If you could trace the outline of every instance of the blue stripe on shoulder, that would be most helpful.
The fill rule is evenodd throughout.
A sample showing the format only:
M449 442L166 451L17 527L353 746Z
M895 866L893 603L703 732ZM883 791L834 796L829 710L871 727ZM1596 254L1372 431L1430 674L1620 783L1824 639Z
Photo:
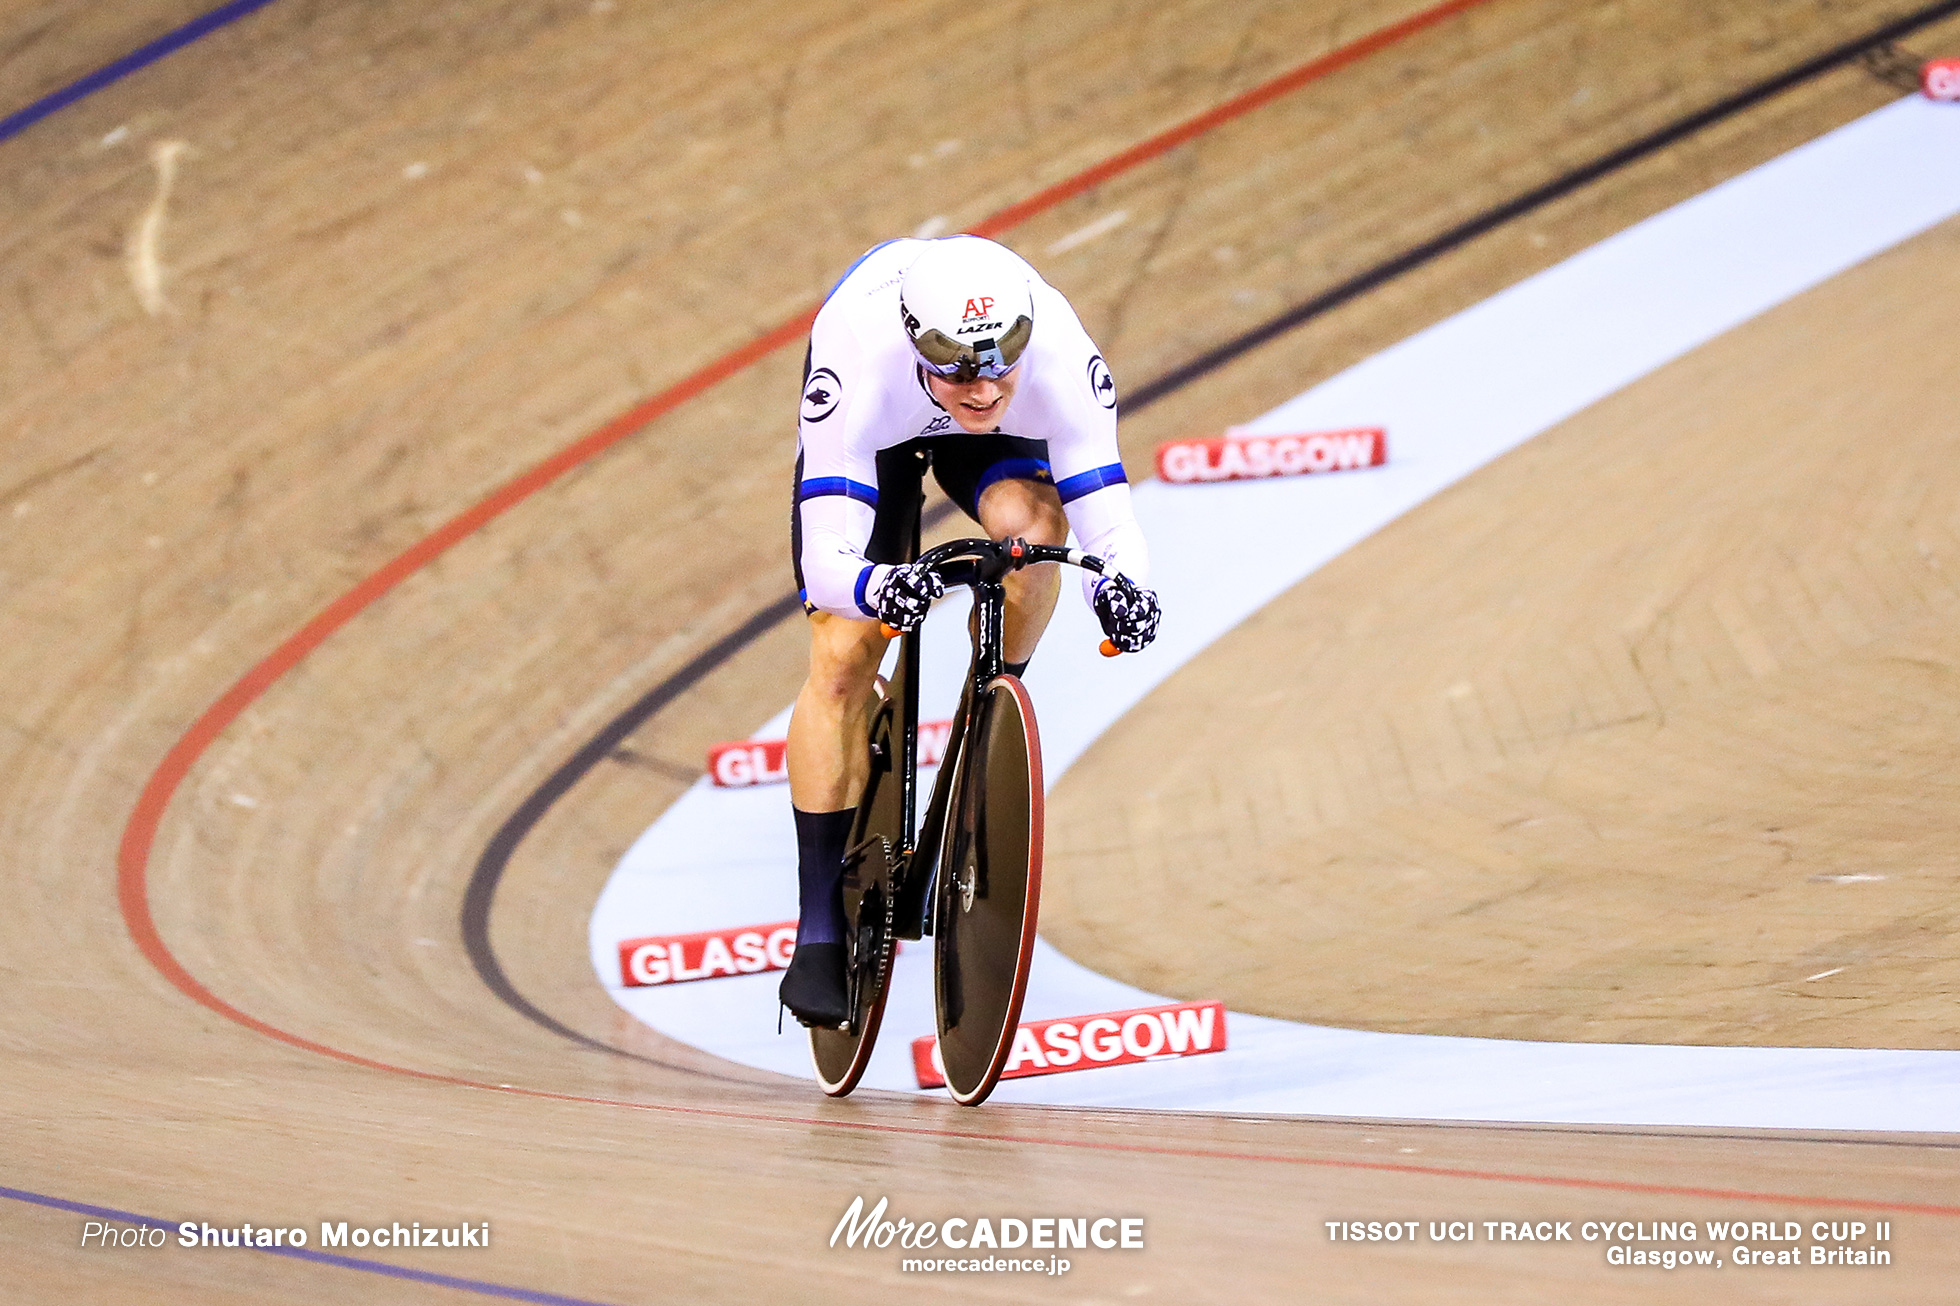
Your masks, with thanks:
M891 244L896 243L895 239L881 242L857 258L826 294L824 298L826 304L846 280L868 259L875 253Z
M878 492L875 487L854 481L842 476L809 478L799 484L798 503L824 496L842 496L857 500L875 508L878 502Z
M879 616L877 612L866 603L867 589L873 570L873 565L866 565L861 571L854 588L854 600L859 609L868 617L875 619Z
M1067 478L1057 483L1056 487L1062 502L1066 504L1108 486L1128 483L1121 463L1093 469Z

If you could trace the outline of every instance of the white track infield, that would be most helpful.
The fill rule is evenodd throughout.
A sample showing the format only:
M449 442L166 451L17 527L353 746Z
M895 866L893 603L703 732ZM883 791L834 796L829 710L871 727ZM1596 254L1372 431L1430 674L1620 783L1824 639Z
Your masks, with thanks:
M1101 659L1092 614L1066 596L1029 675L1051 785L1092 741L1176 668L1331 558L1481 465L1750 318L1960 212L1960 106L1905 99L1667 211L1373 357L1246 425L1252 433L1386 426L1391 462L1373 471L1200 486L1139 485L1134 493L1166 614L1159 643L1145 655ZM1090 1106L1446 1120L1863 1130L1960 1130L1960 1052L1564 1044L1356 1032L1232 1013L1225 1053L1003 1082L992 1100ZM590 921L591 960L602 983L625 1010L666 1035L737 1063L811 1079L807 1038L793 1022L777 1034L776 972L646 988L621 987L619 940L789 919L797 915L795 840L785 788L717 789L702 780L661 816L620 861ZM865 1087L915 1091L909 1043L932 1030L930 941L906 945ZM1167 1002L1076 965L1044 942L1037 949L1024 1020L1082 1015ZM963 606L945 602L928 624L922 713L947 716L965 655ZM780 736L787 708L756 733Z

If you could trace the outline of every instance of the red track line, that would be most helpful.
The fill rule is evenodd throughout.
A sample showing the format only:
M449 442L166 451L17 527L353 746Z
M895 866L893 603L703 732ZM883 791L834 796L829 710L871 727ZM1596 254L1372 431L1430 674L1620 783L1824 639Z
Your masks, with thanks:
M1476 6L1487 0L1450 0L1357 40L1144 141L1068 179L989 216L968 229L971 234L992 237L1241 116Z
M312 1051L392 1070L279 1031L223 1002L191 976L162 942L148 905L147 863L162 817L177 789L210 744L262 694L342 626L444 552L567 473L678 406L806 333L818 309L813 306L641 403L507 483L384 565L329 605L238 680L173 745L146 784L127 822L119 852L118 900L130 934L147 959L181 991L208 1008L261 1033ZM1295 89L1486 0L1450 0L1310 62L1040 194L989 217L972 230L997 233Z
M1764 1192L1419 1165L1411 1163L1360 1161L1221 1150L925 1127L878 1122L609 1099L484 1083L418 1071L405 1071L422 1078L531 1098L763 1123L828 1126L885 1134L1150 1155L1305 1166L1312 1168L1399 1174L1658 1196L1689 1197L1822 1208L1960 1217L1960 1206ZM341 1058L369 1065L364 1059L337 1053Z
M178 739L147 782L125 828L119 852L118 897L128 931L145 958L183 994L221 1016L276 1041L345 1063L433 1082L540 1099L769 1123L840 1127L880 1133L1379 1172L1622 1192L1960 1217L1960 1207L1700 1188L1410 1165L1051 1138L607 1099L487 1083L393 1064L337 1049L272 1026L220 999L186 970L161 939L148 903L147 863L161 820L172 797L209 745L261 695L336 631L421 568L499 516L649 423L807 332L817 310L814 306L655 395L512 480L420 541L343 594L245 674ZM994 235L1267 103L1487 0L1449 0L1290 72L980 222L971 231Z

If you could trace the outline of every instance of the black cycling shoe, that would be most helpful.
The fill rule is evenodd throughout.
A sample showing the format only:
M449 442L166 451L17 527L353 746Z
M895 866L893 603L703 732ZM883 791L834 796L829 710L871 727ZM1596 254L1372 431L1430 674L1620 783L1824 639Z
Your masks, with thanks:
M843 943L810 943L797 946L779 989L779 1000L799 1022L807 1026L833 1028L842 1026L848 1018L848 989L846 979L846 949Z

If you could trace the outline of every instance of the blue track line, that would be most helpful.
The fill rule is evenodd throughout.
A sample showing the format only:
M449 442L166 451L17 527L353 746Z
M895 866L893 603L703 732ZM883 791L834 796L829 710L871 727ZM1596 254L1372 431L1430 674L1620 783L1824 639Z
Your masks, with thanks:
M605 1306L603 1304L546 1292L491 1283L304 1248L270 1247L241 1249L446 1287L476 1294L544 1306ZM174 1232L180 1223L0 1186L0 1197L139 1227L154 1227Z
M269 0L233 0L227 4L200 17L79 80L0 120L0 142L6 141L47 116L159 60L208 34L273 2Z

